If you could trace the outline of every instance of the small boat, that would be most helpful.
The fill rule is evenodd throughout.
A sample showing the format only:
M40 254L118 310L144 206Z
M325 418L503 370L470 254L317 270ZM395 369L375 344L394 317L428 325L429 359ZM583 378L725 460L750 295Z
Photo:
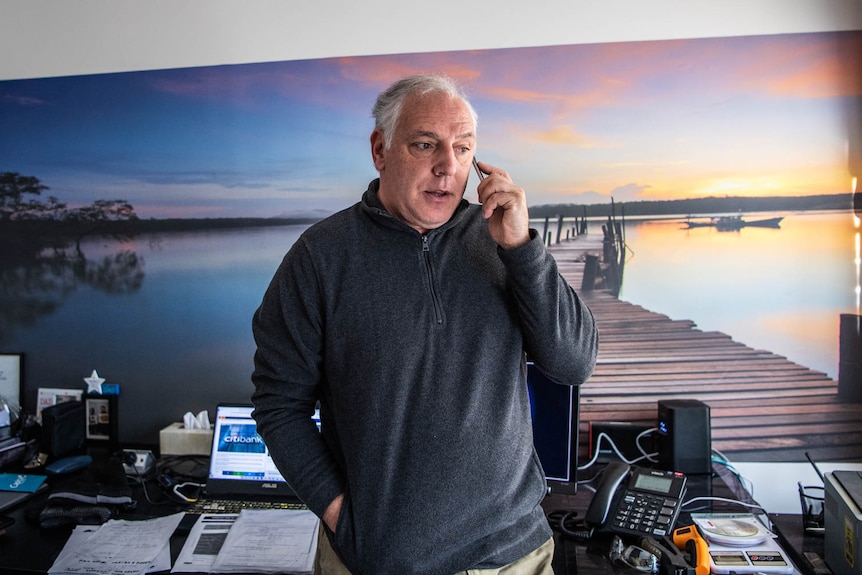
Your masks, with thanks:
M687 228L708 227L714 227L719 231L737 231L745 227L779 228L783 217L776 217L759 220L749 221L744 220L741 215L734 215L730 216L724 216L714 217L707 221L694 221L690 219L685 222Z
M715 223L711 220L707 221L699 221L687 220L685 223L687 228L710 227L714 227Z
M733 216L723 216L712 219L717 230L722 231L736 231L746 226L746 223L740 215Z
M775 228L779 228L781 221L785 218L781 217L776 217L748 222L744 223L746 227L756 227Z

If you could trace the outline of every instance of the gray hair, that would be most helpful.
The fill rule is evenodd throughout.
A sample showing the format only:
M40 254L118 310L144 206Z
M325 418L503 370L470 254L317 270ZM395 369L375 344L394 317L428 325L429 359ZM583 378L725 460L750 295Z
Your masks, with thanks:
M459 98L465 103L472 118L475 130L477 123L477 115L461 87L451 78L440 75L415 75L398 80L378 96L372 111L372 115L375 121L375 129L382 132L386 148L390 149L394 132L399 120L404 101L411 95L423 96L434 93L444 93L454 98Z

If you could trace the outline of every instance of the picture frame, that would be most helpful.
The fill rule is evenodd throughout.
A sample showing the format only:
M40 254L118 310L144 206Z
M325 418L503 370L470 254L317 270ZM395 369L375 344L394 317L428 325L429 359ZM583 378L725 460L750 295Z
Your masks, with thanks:
M90 445L109 445L114 446L118 444L118 395L87 394L84 396L86 429L85 437Z
M0 396L4 397L7 401L13 403L20 408L23 394L23 354L19 353L0 353Z
M37 394L36 420L41 424L41 415L42 409L55 405L64 401L81 401L83 394L83 390L59 388L39 388Z

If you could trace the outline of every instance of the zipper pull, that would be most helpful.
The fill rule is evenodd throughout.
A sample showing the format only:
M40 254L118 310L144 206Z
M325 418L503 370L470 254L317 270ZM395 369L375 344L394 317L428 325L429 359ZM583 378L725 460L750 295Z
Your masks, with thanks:
M422 239L422 243L423 241L422 247L422 251L425 252L429 252L430 250L428 236L423 234Z

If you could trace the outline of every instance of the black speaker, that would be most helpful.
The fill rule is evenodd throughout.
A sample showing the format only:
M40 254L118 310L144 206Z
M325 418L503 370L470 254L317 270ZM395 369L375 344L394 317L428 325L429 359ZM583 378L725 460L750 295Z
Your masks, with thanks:
M659 462L659 467L663 469L677 471L687 474L711 473L711 431L709 406L698 400L677 399L679 400L662 400L658 402L658 430L656 442Z

